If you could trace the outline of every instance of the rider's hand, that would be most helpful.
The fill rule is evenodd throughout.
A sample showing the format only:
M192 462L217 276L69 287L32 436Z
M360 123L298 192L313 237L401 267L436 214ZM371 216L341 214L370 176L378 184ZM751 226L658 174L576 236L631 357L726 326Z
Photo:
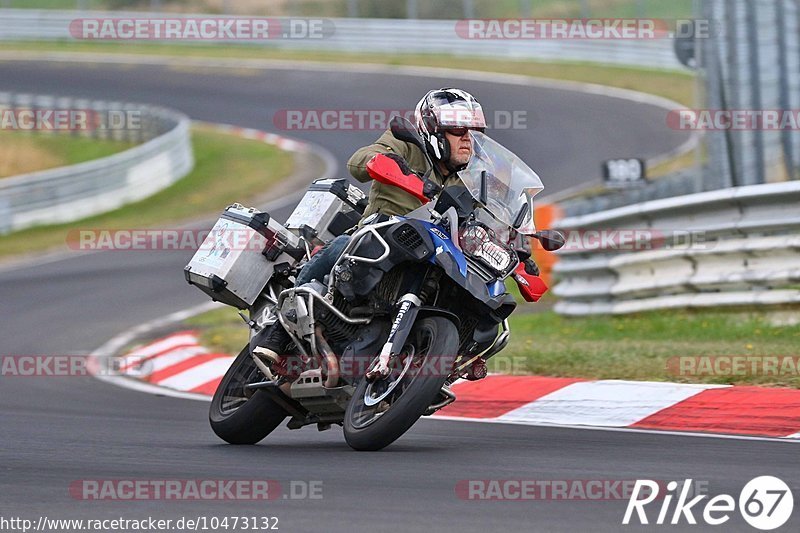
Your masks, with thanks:
M410 175L414 174L418 176L420 175L414 172L403 157L397 154L393 153L387 153L386 156L398 163L401 172L406 175Z
M524 262L525 267L525 272L530 275L536 276L540 276L540 270L538 266L535 261L531 257Z
M441 186L429 179L424 179L423 189L423 193L427 198L432 199L435 197L441 192L442 188Z

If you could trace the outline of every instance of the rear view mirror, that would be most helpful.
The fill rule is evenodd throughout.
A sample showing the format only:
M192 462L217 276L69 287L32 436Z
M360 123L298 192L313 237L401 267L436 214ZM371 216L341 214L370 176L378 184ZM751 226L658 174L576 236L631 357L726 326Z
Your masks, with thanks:
M403 117L396 116L391 119L390 128L393 136L399 140L413 144L417 146L426 154L426 148L423 140L412 123Z
M535 233L534 237L538 239L544 249L549 252L557 251L565 245L565 237L561 232L554 230L545 230Z

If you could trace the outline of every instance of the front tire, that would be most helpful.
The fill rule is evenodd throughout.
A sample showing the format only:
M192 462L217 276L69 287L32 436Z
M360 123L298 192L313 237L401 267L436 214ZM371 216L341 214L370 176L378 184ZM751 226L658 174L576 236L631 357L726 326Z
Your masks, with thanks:
M262 390L251 391L245 388L247 384L261 381L265 379L254 363L250 353L249 345L246 345L236 358L222 379L212 399L209 414L210 425L215 434L230 444L256 444L277 428L288 414Z
M459 337L457 328L448 318L437 316L422 318L414 324L403 351L412 360L401 363L398 367L409 368L403 376L402 370L394 369L387 379L371 382L361 379L346 410L343 428L346 441L354 450L373 451L382 449L404 434L424 413L436 397L449 374L459 346ZM398 375L403 377L396 380L398 384L378 404L368 405L366 401L372 402L381 397L381 382L390 380ZM391 386L383 384L384 390Z

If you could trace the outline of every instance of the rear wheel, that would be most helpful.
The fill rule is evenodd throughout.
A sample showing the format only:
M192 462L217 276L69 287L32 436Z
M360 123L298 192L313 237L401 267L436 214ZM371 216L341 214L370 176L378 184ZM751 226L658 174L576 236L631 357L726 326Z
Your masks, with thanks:
M211 403L209 414L210 424L215 434L230 444L255 444L277 428L288 414L263 391L246 389L247 384L263 381L265 378L255 364L250 353L249 345L246 345L235 359L218 386Z
M415 323L403 349L390 363L390 374L386 378L370 382L365 379L360 381L346 410L344 422L344 435L348 445L357 450L379 450L389 445L406 432L422 415L435 399L451 370L459 344L457 327L447 318L435 316L424 318Z

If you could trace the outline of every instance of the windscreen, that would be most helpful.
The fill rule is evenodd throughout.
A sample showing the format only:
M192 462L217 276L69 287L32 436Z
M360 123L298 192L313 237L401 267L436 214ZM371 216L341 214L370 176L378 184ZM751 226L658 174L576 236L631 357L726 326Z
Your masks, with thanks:
M467 167L458 173L467 188L475 199L482 203L495 219L512 228L524 206L528 207L521 224L516 229L521 233L530 235L536 232L532 218L533 208L532 201L534 196L545 188L537 174L512 152L484 134L476 131L470 131L472 146L472 155ZM485 187L485 204L481 197L484 175L486 180Z

